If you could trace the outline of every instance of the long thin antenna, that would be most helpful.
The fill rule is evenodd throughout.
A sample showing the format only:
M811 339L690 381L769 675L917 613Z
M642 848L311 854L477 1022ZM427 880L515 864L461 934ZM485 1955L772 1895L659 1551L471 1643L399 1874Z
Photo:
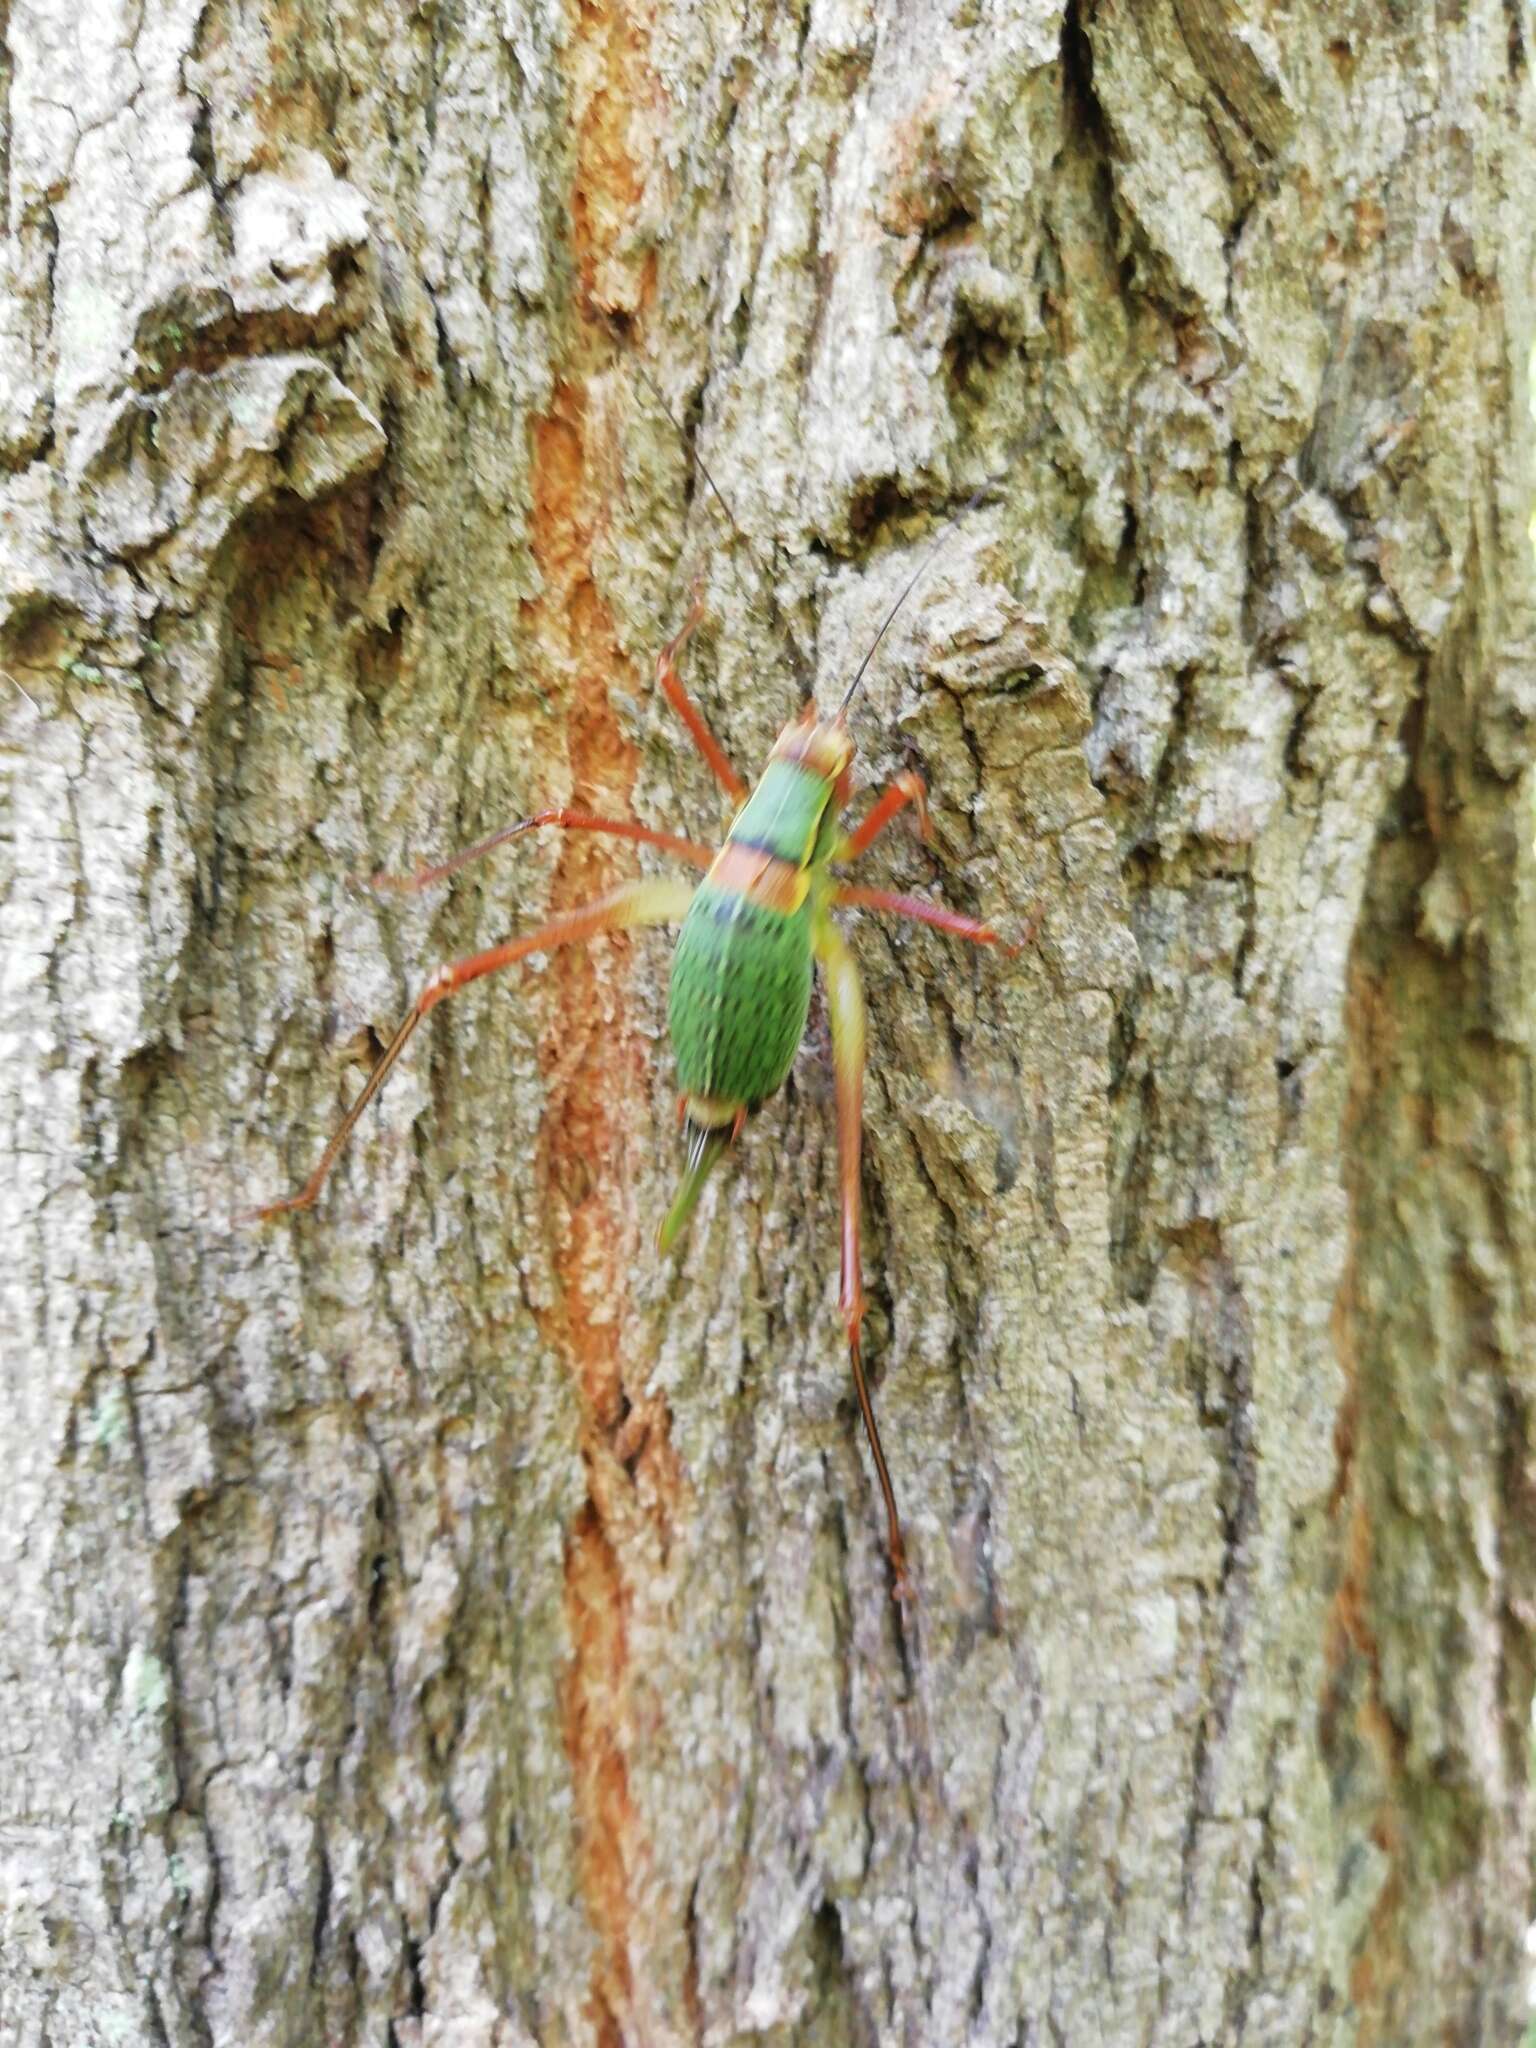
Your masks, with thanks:
M648 389L681 440L686 444L689 438L656 381L637 355L630 359L637 374ZM724 512L729 523L751 554L752 548L723 493L718 487L696 446L692 448L693 459Z
M757 571L771 609L787 640L804 696L811 697L812 691L807 680L808 666L788 618L778 600L774 576L737 520L731 507L703 459L695 437L690 438L657 382L636 353L627 358L685 447L689 448L694 462L724 513L729 524Z
M836 716L840 720L844 717L885 634L906 601L962 519L1002 483L1001 476L987 480L944 525L887 614L841 701Z

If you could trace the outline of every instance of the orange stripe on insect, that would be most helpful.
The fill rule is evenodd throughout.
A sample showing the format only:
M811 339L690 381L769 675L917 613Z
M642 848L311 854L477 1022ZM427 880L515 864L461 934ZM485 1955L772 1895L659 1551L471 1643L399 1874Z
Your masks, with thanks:
M708 871L707 883L741 894L757 907L791 915L804 905L810 886L809 872L760 848L727 840Z

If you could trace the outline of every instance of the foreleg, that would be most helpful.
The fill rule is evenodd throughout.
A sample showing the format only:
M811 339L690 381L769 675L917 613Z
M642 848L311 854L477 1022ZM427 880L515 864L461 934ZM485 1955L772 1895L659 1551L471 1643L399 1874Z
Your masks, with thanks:
M656 678L667 699L682 720L718 782L737 805L746 799L748 788L685 690L677 666L677 659L683 647L703 616L703 597L696 592L683 627L675 638L664 647L657 659Z
M831 857L838 862L856 859L908 804L916 807L920 832L925 840L931 837L931 827L926 805L926 786L921 776L910 770L897 777L885 791L856 830L842 839Z

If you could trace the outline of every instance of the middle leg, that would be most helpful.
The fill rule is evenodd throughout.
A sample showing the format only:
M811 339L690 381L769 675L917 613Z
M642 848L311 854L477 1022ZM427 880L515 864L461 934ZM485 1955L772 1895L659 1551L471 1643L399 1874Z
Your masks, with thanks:
M999 944L1007 953L1016 954L1023 950L1021 946L1005 941L989 926L916 896L857 887L838 887L832 901L840 905L882 911L925 924L979 944Z
M695 842L627 820L611 820L568 809L551 809L511 824L439 864L400 877L379 871L369 878L370 888L404 894L421 891L527 832L548 827L605 834L656 846L681 857L706 870L714 857L711 850Z

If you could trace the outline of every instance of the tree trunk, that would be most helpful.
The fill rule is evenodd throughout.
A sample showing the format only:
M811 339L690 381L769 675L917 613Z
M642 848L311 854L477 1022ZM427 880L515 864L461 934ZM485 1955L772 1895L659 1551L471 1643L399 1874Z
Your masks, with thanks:
M1536 191L1527 13L1520 4L1267 7L1261 0L643 8L632 0L10 2L8 14L0 717L13 776L4 932L5 1333L0 2037L21 2047L563 2044L1512 2044L1522 2022L1536 1548L1530 472L1525 386ZM536 834L414 899L358 887L563 802L719 840L720 796L651 682L700 578L707 612L684 672L738 764L753 774L809 680L828 707L953 514L959 522L885 638L853 714L862 786L921 767L936 837L891 832L860 878L918 891L1033 940L1017 960L865 916L854 934L872 1009L865 1162L867 1345L913 1564L914 1604L896 1609L837 1310L837 1171L825 1015L667 1264L649 1244L678 1167L659 934L557 953L461 995L421 1030L311 1215L253 1226L240 1212L295 1186L430 969L664 861L619 841Z

